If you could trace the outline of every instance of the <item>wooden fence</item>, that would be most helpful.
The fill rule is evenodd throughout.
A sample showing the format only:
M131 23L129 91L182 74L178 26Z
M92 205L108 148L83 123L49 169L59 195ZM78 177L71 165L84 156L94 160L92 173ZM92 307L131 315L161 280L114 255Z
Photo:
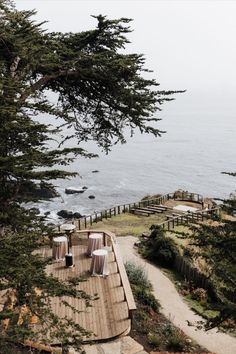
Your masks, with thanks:
M214 291L213 286L207 277L203 274L196 268L192 266L186 258L186 257L179 255L177 255L175 259L174 266L175 271L176 271L181 275L188 281L190 281L197 287L203 288L208 291L211 296L215 298L216 296Z
M181 196L186 200L191 201L202 204L203 202L203 197L200 195L195 193L181 192L177 192L173 193L169 193L156 198L146 199L136 202L115 206L111 208L86 216L84 216L75 221L76 226L80 230L85 229L95 223L104 219L107 219L120 214L124 213L129 212L136 207L146 207L150 205L157 205L164 204L167 200L172 199L180 200Z

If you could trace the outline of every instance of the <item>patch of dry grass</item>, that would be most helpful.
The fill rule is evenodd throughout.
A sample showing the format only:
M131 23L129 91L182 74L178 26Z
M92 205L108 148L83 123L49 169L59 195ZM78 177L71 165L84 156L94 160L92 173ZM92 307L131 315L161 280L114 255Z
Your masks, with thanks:
M182 236L177 234L180 233L190 233L190 230L188 226L182 225L177 225L179 226L175 226L174 230L172 232L168 231L166 232L166 236L167 236L173 239L178 246L182 247L186 247L189 243L189 239L184 238L180 237Z
M139 236L143 233L149 233L150 226L154 224L159 224L165 220L165 216L162 214L155 214L148 216L140 216L128 213L124 213L112 217L107 219L103 219L103 220L93 224L90 228L98 230L108 230L114 232L118 236L125 236L130 235L135 236Z

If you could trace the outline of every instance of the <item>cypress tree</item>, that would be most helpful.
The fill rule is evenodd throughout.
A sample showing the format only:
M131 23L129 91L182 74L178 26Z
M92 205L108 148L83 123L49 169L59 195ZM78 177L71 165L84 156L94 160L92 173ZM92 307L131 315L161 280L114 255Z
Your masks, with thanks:
M0 289L6 297L6 302L0 312L1 326L0 340L2 344L21 341L31 338L40 339L49 337L60 338L63 348L67 347L69 339L73 338L74 346L79 347L84 330L67 319L60 319L50 312L50 297L64 295L81 298L88 304L90 299L88 295L77 290L76 286L78 279L71 283L60 281L46 274L45 270L48 260L42 259L37 251L42 243L42 233L46 228L41 218L32 210L24 206L26 202L39 200L39 191L43 189L51 193L56 193L51 180L73 177L76 173L66 171L65 166L69 164L78 156L93 157L94 155L81 148L81 143L91 140L95 141L107 153L116 142L125 143L124 131L129 128L131 136L137 128L142 132L158 136L162 133L154 124L160 119L152 116L156 111L161 110L161 105L166 101L172 100L173 91L158 90L158 83L153 79L146 79L150 71L144 68L145 61L142 54L125 54L123 50L129 42L126 35L131 31L129 26L130 20L125 18L110 20L100 15L95 18L97 25L95 29L78 33L51 32L44 30L45 23L36 23L34 19L35 11L18 11L11 1L1 0L0 5L0 235ZM32 329L29 319L31 315L36 315L43 326L36 334ZM20 310L26 306L30 309L30 314L20 319ZM68 148L67 141L72 138L77 140L76 146ZM5 326L6 320L11 325Z

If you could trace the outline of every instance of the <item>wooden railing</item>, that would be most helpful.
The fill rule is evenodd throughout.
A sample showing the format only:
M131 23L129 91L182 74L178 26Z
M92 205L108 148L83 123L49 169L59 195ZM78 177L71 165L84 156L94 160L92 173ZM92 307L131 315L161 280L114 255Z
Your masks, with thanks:
M218 207L216 208L201 210L199 210L195 212L189 212L186 214L171 217L167 220L159 224L161 226L165 229L169 230L174 228L176 226L186 224L190 222L197 221L202 221L211 218L215 215L219 215L219 212L220 208Z
M139 207L145 207L152 204L157 205L164 204L168 199L184 200L191 201L203 205L203 196L195 193L181 192L178 191L174 193L169 193L156 198L146 199L136 202L115 206L111 208L103 210L87 216L84 216L74 221L74 222L79 230L85 229L95 223L104 219L107 219L112 217L123 213L130 212L132 208Z
M103 245L106 246L108 245L111 246L111 250L113 251L115 260L117 265L117 269L120 276L121 286L123 287L124 291L124 298L127 303L128 308L129 318L132 320L133 311L136 309L136 305L128 278L124 265L117 243L115 234L109 231L93 230L89 230L83 229L85 230L76 230L76 233L80 234L82 233L86 233L88 238L90 234L90 233L94 233L98 232L103 234Z

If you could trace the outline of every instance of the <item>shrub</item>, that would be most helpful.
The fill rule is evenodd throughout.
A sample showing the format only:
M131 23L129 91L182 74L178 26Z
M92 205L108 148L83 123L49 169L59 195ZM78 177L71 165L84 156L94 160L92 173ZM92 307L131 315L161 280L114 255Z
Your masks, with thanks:
M158 301L155 297L151 292L152 286L151 282L148 280L147 275L143 267L132 262L126 262L125 265L126 270L133 292L136 301L141 304L144 305L149 306L153 311L158 312L160 308L160 305Z
M153 294L151 293L149 289L146 289L142 287L138 286L132 286L133 293L136 300L138 302L143 305L149 306L150 308L156 312L159 312L160 306L160 304Z
M144 268L143 267L132 262L126 262L125 265L126 270L130 283L136 285L142 286L143 288L151 290L152 288L151 282L148 279L147 274Z
M137 331L143 334L148 334L150 330L150 326L148 320L148 315L142 310L137 309L134 313L133 318L133 324L135 327L136 331Z
M205 302L206 301L208 296L207 294L207 290L206 290L202 288L198 288L191 291L191 297L196 300L201 302Z
M138 310L134 312L134 317L135 321L140 322L146 322L148 320L148 316L145 312L141 310Z
M170 337L168 342L168 346L167 346L169 350L178 351L183 351L185 346L185 343L183 338L177 332Z
M173 323L166 323L163 328L162 331L163 335L166 337L167 337L174 334L175 330L175 327L171 324Z
M152 225L151 229L151 233L148 239L142 241L140 249L143 256L163 266L172 267L174 263L175 258L178 253L178 250L174 240L168 237L165 237L165 231L158 225Z
M158 349L161 343L161 340L159 336L155 334L151 333L149 333L148 337L148 341L151 346L156 349Z

